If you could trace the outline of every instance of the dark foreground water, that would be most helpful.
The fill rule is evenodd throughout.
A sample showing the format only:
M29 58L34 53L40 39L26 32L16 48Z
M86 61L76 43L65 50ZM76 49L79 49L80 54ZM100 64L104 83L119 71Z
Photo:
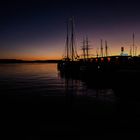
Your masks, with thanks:
M134 139L138 138L140 133L140 102L138 94L139 94L139 88L137 84L129 89L129 85L125 82L119 81L112 84L107 84L107 81L103 79L96 81L98 79L83 80L76 78L71 78L73 77L66 78L60 74L57 70L57 64L32 63L24 64L0 64L0 90L1 112L1 133L4 134L5 139L10 136L10 138L25 139L46 139L49 137L54 137L58 138L63 137L68 138L81 137L86 139L91 137L95 139L114 139L125 138L130 137ZM132 92L138 93L131 97ZM126 94L129 94L129 98L127 98ZM124 96L120 96L120 94L124 94Z

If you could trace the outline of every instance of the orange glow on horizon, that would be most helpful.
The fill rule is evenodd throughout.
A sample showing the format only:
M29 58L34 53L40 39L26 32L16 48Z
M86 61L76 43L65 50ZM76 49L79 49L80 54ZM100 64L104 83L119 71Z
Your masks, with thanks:
M43 56L37 57L34 56L30 57L18 57L14 59L28 60L32 60L30 61L35 60L58 60L62 58L60 57L49 57Z
M19 48L18 48L13 51L9 51L5 50L5 52L1 50L0 53L0 59L13 59L30 60L58 60L62 59L62 56L64 56L65 47L64 43L60 42L58 42L53 44L47 45L51 47L47 47L46 43L45 45L40 44L39 47L35 46L31 46L23 45L19 46ZM122 46L125 48L124 53L127 53L129 56L130 51L130 47L129 43L123 45L123 42L117 41L110 41L112 40L108 41L108 54L109 56L116 55L120 55L121 53L121 48ZM96 38L96 40L92 40L91 38L90 47L91 45L91 50L89 50L89 53L91 57L95 57L97 56L96 52L98 47L98 52L100 55L100 44L99 40L98 43ZM82 45L78 42L76 49L77 47L77 52L80 57L81 59L82 57L82 52L80 47L78 47ZM140 54L139 47L137 50L137 55L139 55ZM137 43L137 46L139 46L139 43Z
M12 56L8 56L10 57L0 57L0 59L13 59L26 60L32 60L30 61L35 60L60 60L61 58L62 57L56 56L57 57L53 56L52 57L42 56L14 56L16 57Z
M32 54L24 55L25 54L18 55L10 53L7 58L5 55L3 58L1 55L0 59L14 59L29 60L58 60L62 59L62 56L63 52L61 53L60 51L59 53L55 52L54 56L53 53L49 52L51 53L47 52L49 53L46 53L46 56L41 54L41 53L37 55L35 54L36 55ZM115 48L111 49L111 54L109 50L109 54L108 52L109 56L114 55L120 55L121 51L121 47L119 48ZM91 57L95 57L97 56L95 50L95 48L90 51ZM81 58L82 56L82 51L79 50L77 51ZM129 50L127 49L126 48L126 53L130 54L129 53ZM138 52L137 54L139 54Z

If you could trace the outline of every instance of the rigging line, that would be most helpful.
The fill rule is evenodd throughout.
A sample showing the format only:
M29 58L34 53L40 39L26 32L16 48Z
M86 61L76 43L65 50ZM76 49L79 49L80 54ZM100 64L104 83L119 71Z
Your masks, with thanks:
M77 47L76 42L75 31L75 27L74 16L73 19L73 37L74 49L74 54L76 58L80 56L78 55L76 45Z
M112 55L112 53L110 47L108 47L111 57Z

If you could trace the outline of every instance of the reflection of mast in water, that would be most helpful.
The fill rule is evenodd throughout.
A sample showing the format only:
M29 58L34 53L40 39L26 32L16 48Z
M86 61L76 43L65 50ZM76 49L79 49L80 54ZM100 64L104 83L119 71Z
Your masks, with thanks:
M67 78L65 78L65 92L67 103L70 104L72 103L74 99L74 95L73 84L73 80L71 80Z
M89 83L85 81L86 82L83 82L77 79L73 79L72 77L70 78L64 77L64 74L63 77L61 77L64 81L64 90L66 98L66 103L68 104L72 104L76 101L78 101L75 99L80 99L76 97L90 97L95 99L95 98L99 100L101 99L103 102L103 100L105 101L107 100L114 101L115 97L114 95L114 91L112 89L108 88L97 87L93 85L89 82ZM87 99L89 98L85 98L85 100Z
M65 93L68 100L73 100L74 98L75 97L81 95L85 95L85 91L87 91L83 89L85 89L85 86L82 85L80 80L72 79L65 78Z

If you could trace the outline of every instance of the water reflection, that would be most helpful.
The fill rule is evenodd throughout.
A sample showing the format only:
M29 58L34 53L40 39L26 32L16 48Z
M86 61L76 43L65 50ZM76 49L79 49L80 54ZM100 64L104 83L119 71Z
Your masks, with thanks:
M86 96L95 97L99 99L104 99L115 100L115 98L118 100L123 100L123 102L126 100L140 100L139 89L139 82L137 82L136 77L139 78L139 77L140 76L135 73L123 73L117 72L112 75L98 74L97 76L96 73L88 77L81 77L79 73L75 74L76 73L60 73L61 78L69 81L73 80L73 82L69 83L70 82L65 82L70 85L75 81L79 80L83 89L84 90L80 91L80 94ZM78 96L78 91L77 94Z
M73 96L85 96L95 98L101 100L115 100L115 98L124 99L135 97L138 99L139 95L139 83L135 81L135 75L132 80L126 76L127 77L122 76L120 76L125 78L121 79L120 79L118 75L114 75L113 79L116 79L112 81L105 78L101 79L100 77L96 78L97 77L91 77L91 79L80 79L82 78L78 74L72 75L68 73L64 74L57 71L57 64L52 64L30 63L25 63L23 64L1 64L0 67L0 84L1 94L7 94L5 93L12 94L37 94L43 96L66 96L64 95Z
M31 63L26 63L22 64L1 64L0 67L0 88L2 92L0 93L9 94L32 94L36 94L44 96L47 95L52 95L58 94L56 95L62 94L61 92L63 88L64 85L63 84L57 77L57 73L56 64L49 64Z
M3 101L2 108L5 107L4 109L7 113L3 112L5 121L3 123L8 122L7 128L11 127L10 132L16 124L16 128L15 132L22 129L24 134L25 130L28 130L30 135L32 129L36 134L36 131L48 134L58 132L59 135L60 132L70 134L74 133L85 134L89 135L97 132L97 134L104 134L110 132L115 132L121 128L125 129L130 128L130 129L134 128L134 123L139 128L140 120L140 104L139 100L134 99L130 98L126 102L126 98L122 98L121 94L127 96L128 92L131 96L131 93L140 93L135 90L139 88L139 84L132 84L131 80L125 81L126 85L124 85L124 80L120 80L118 84L115 80L112 84L112 81L108 83L106 78L104 81L98 80L94 77L89 80L87 79L81 79L78 74L74 76L70 75L66 75L57 71L57 64L47 64L33 63L29 64L23 63L25 64L6 64L0 65L0 95L9 95L4 98L0 97ZM7 108L6 106L5 102L7 103ZM119 96L119 101L117 95ZM34 100L34 95L36 97ZM13 118L11 117L13 114ZM12 125L10 124L12 121Z
M76 96L85 96L95 98L101 100L115 100L116 96L118 98L125 99L128 97L139 97L139 83L134 80L126 78L128 77L128 76L120 80L118 75L117 75L112 78L116 79L112 81L106 78L102 78L102 80L99 76L98 79L95 77L91 77L91 79L81 79L80 75L78 74L72 75L68 73L60 73L57 69L57 64L53 64L29 63L25 63L23 64L1 64L0 67L0 84L1 94L7 94L5 93L12 94L37 94L43 96L63 96L67 95Z
M58 74L65 82L65 93L66 93L68 97L75 96L80 96L87 97L98 100L107 101L115 101L116 99L116 95L115 97L114 92L112 88L102 85L101 84L97 86L95 83L94 78L93 81L86 81L82 79L81 79L79 75L75 75L74 73L74 75L66 73L59 72L59 74Z

